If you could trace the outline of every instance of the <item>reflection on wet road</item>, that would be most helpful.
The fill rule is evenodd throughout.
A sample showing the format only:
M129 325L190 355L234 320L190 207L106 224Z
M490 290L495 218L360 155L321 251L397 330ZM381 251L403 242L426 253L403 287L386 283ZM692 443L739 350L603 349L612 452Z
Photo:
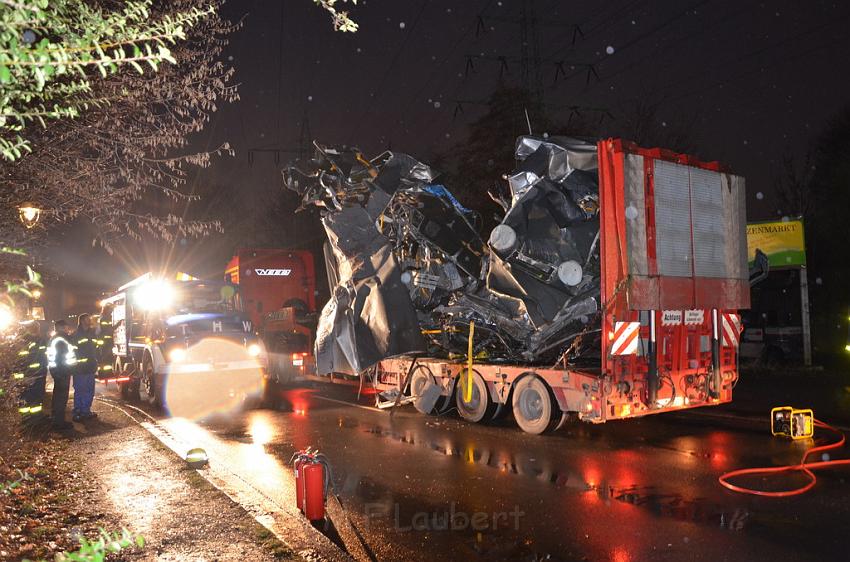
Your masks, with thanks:
M284 391L282 411L254 410L232 418L196 423L175 419L164 421L169 429L207 449L213 462L227 463L228 469L283 505L294 505L290 459L293 452L312 445L331 458L334 485L351 519L378 560L608 560L618 562L646 560L844 560L843 541L850 508L848 487L840 472L822 473L816 490L800 498L780 501L736 495L721 488L715 479L722 471L741 466L768 465L797 459L804 444L777 440L762 432L716 427L698 418L666 417L610 423L602 426L572 425L553 435L530 436L508 423L498 426L472 425L450 417L426 417L404 408L391 417L384 412L327 401L327 397L353 401L356 397L346 389L318 387ZM338 529L345 521L333 521Z

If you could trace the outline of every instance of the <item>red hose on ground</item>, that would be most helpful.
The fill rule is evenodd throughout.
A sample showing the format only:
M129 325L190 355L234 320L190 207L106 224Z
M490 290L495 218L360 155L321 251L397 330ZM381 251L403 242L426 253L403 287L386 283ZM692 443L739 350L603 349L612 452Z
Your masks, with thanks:
M834 467L840 465L850 465L850 459L841 459L806 463L807 458L811 455L833 449L842 447L845 442L845 436L841 431L815 418L814 426L830 430L840 435L840 439L836 442L811 448L805 452L799 464L771 467L741 469L725 473L718 478L720 484L732 491L766 497L787 497L801 494L811 489L816 483L816 477L812 470L822 468ZM763 491L736 485L729 482L729 479L744 475L780 473L778 472L802 472L810 481L799 488L783 491Z

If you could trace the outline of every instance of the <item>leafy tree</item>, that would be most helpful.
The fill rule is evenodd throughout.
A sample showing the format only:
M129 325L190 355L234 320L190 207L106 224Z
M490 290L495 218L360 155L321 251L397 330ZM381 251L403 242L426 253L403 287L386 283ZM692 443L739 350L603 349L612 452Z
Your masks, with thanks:
M347 11L341 11L336 8L336 5L339 0L314 0L315 4L321 7L330 13L335 30L343 32L356 32L359 28L358 24L351 19ZM340 0L343 2L349 1L355 6L358 0Z
M93 87L92 76L106 77L117 73L121 67L130 66L141 75L145 72L143 65L154 71L164 62L177 63L170 49L180 40L184 40L188 29L214 13L214 5L188 6L181 10L157 11L152 0L136 0L124 2L94 2L83 0L37 0L33 2L2 0L0 4L0 134L0 156L12 161L32 149L30 142L21 135L23 129L35 121L45 127L48 121L66 117L76 117L86 110L107 105L115 99L109 95L116 92L99 92Z
M59 119L43 129L34 129L30 138L32 151L13 163L0 164L0 238L10 244L19 241L29 248L43 240L44 226L27 231L26 240L21 240L15 207L23 201L31 201L43 209L41 225L85 219L96 225L99 241L108 247L111 238L127 235L137 239L145 233L167 240L202 235L218 228L216 221L184 220L179 210L196 197L186 184L193 169L208 166L215 155L231 153L227 143L202 152L188 150L189 136L202 130L220 104L238 100L236 86L232 83L233 69L218 59L235 25L221 19L218 13L219 1L187 0L162 1L148 4L152 21L175 21L183 14L204 13L191 27L180 27L181 41L169 47L168 56L178 64L159 65L158 72L139 73L135 68L119 69L88 85L87 99L104 100L71 119Z

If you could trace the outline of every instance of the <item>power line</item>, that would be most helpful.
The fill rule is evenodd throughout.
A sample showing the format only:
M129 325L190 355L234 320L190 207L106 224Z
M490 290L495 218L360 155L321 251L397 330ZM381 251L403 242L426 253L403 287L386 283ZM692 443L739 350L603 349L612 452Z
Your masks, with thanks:
M814 27L793 35L767 46L756 49L742 56L737 56L732 60L720 62L710 67L701 69L699 73L695 73L685 79L672 82L657 89L656 92L660 92L674 88L693 81L704 76L710 71L728 67L732 63L738 63L792 43L803 37L822 31L827 28L837 24L843 23L848 20L850 15L841 19L835 20L831 20L825 24Z
M365 117L369 114L375 101L380 97L380 94L391 72L410 39L414 33L424 11L428 4L429 0L423 0L420 8L409 31L406 35L399 49L397 49L390 63L386 68L374 96L369 101L366 108L355 122L348 137L348 142L351 143L353 138L359 129L360 125Z
M663 21L649 30L639 35L622 45L614 53L606 56L613 57L620 55L631 47L655 34L686 14L710 2L712 0L698 0L697 2ZM579 70L566 76L564 82L580 74L585 72L585 70ZM603 58L599 58L597 62L603 60Z

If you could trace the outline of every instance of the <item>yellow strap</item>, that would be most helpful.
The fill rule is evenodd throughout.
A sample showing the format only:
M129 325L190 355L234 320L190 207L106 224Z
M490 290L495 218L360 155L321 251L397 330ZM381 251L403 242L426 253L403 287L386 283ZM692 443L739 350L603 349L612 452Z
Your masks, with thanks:
M474 326L474 321L470 321L468 343L467 366L467 377L466 386L464 394L464 401L467 403L471 402L473 393L473 373L472 369L473 363L473 348Z

